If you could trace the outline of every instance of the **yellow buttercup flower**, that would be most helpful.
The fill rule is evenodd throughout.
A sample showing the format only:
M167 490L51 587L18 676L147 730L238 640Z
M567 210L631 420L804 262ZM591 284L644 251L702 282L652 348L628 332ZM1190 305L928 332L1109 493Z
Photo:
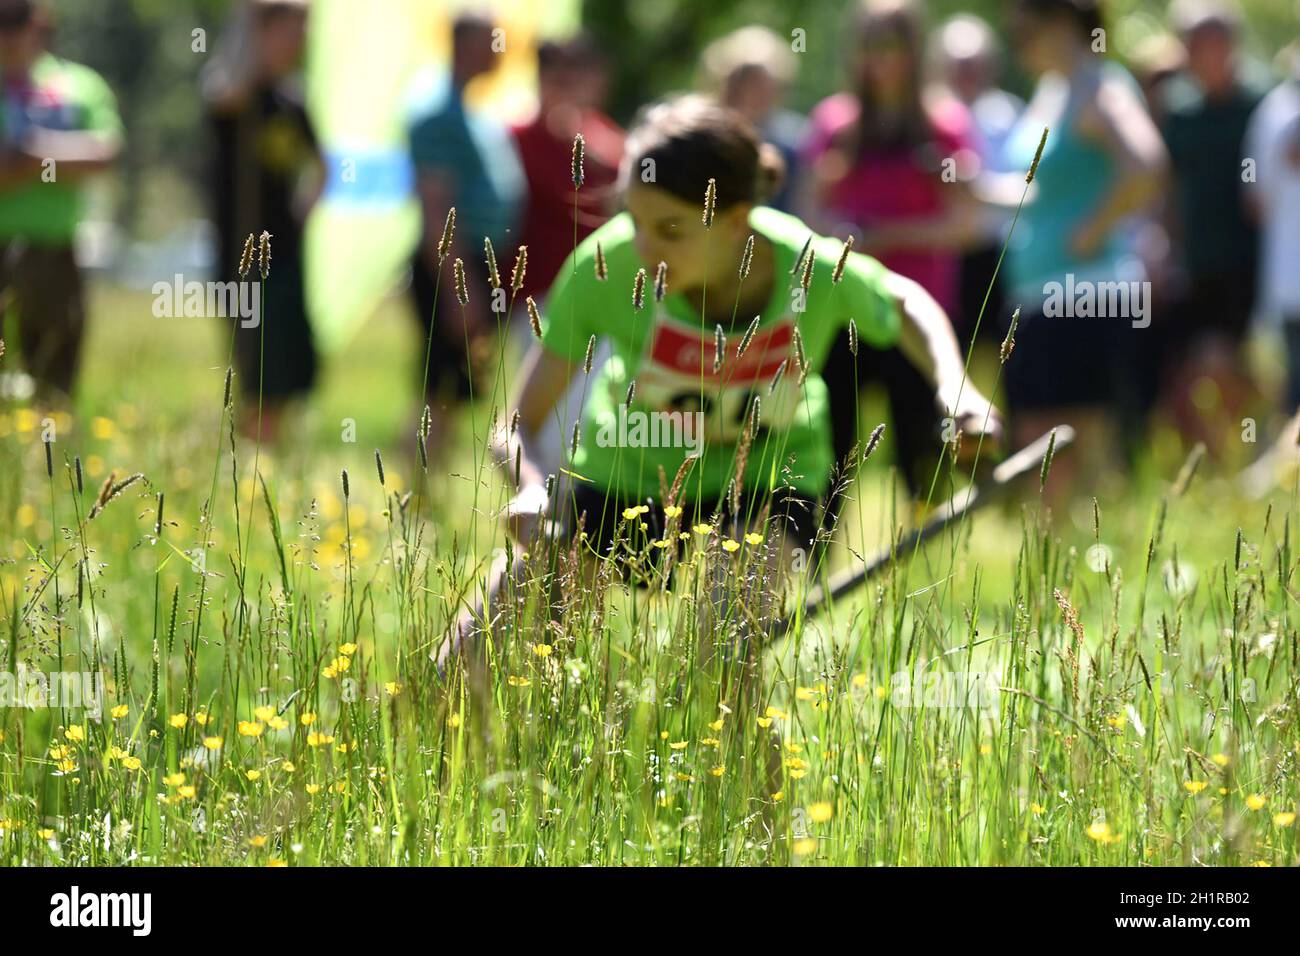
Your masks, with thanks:
M693 526L692 530L697 534L702 535L708 535L713 533L714 529L712 525L705 523L698 523Z
M276 710L273 706L267 705L263 705L254 709L254 716L258 721L265 722L269 720L276 715Z
M679 517L683 513L683 509L679 506L672 505L663 507L665 518L671 519Z
M1263 808L1267 804L1267 799L1263 796L1254 792L1248 796L1245 801L1247 807L1252 811L1257 811Z
M1106 844L1118 842L1121 838L1117 835L1112 833L1108 823L1101 821L1096 821L1087 828L1086 834L1089 838L1097 842Z
M514 675L509 675L507 681L510 686L521 687L526 687L530 686L531 682L528 678Z
M763 543L764 539L763 535L755 532L751 532L744 535L744 541L751 546L757 546Z
M351 656L355 655L358 649L358 645L354 643L347 643L340 646L339 651L341 655Z
M622 515L625 520L632 520L637 519L640 515L649 512L648 506L643 505L639 505L626 508L622 511Z
M770 727L774 719L770 717L757 717L756 719L757 723L760 728L766 728Z
M196 787L193 785L183 785L177 788L177 796L182 799L194 799L196 796Z
M1184 786L1187 791L1193 795L1202 792L1209 784L1205 781L1196 781L1190 780L1184 782Z
M308 783L305 788L308 794L313 795L318 794L322 788L319 784L311 783Z
M715 777L722 777L725 773L725 766L719 765L710 769L710 774Z
M85 731L83 725L71 725L66 728L64 732L65 739L75 742L83 742L85 739Z
M818 802L811 805L806 809L810 820L815 823L824 823L829 821L833 815L833 806L828 802Z
M163 778L166 785L173 787L181 786L185 781L185 777L183 773L177 772L172 774L168 775Z
M807 856L813 854L817 848L817 843L815 839L809 838L804 838L795 841L793 845L793 851L796 855L803 856Z
M732 539L728 538L723 541L722 548L729 553L733 553L739 549L740 544Z
M237 731L241 736L252 737L260 737L265 729L265 725L259 722L249 721L240 721L237 726Z
M309 746L316 747L333 744L334 740L334 736L313 732L307 735L306 741Z
M114 719L121 719L127 716L129 712L129 707L125 704L120 704L112 708L109 715Z
M317 715L313 712L305 712L300 715L300 723L304 726L309 726L315 722Z
M545 658L550 656L553 651L552 645L539 643L533 646L533 651L534 655L540 658Z
M399 695L402 689L402 685L394 681L385 683L385 691L391 696L395 696Z
M250 837L249 842L250 847L257 848L263 848L268 842L266 837L261 835Z
M177 729L182 729L188 724L188 716L184 713L179 713L170 716L167 721L171 727Z
M204 747L209 750L217 750L221 748L223 744L223 738L219 736L205 736L202 742Z
M246 771L245 775L247 780L254 782L258 781L262 776L261 771L255 769L251 769Z
M1281 812L1273 815L1273 822L1276 827L1285 828L1292 826L1295 822L1296 816L1296 812Z
M1040 815L1045 812L1046 808L1040 804L1035 802L1030 805L1031 812L1035 815Z
M1228 756L1222 753L1216 753L1210 758L1215 764L1221 768L1227 766L1229 762Z
M688 745L688 741L669 742L670 749L679 751L685 749Z

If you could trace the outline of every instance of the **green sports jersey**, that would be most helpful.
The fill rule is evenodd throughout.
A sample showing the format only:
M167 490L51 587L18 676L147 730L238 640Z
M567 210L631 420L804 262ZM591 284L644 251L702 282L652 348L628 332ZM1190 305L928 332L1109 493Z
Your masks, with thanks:
M641 499L660 496L661 478L670 484L687 455L699 454L686 493L705 502L723 495L735 472L737 447L755 396L759 399L760 425L745 461L744 489L766 491L785 486L815 497L827 493L833 462L827 386L818 373L842 329L853 319L862 341L878 348L892 347L899 337L900 319L884 281L887 272L875 259L851 253L841 283L830 280L843 246L838 239L813 236L814 267L807 295L802 294L796 262L812 233L799 219L762 206L750 214L751 231L770 242L774 255L774 290L743 355L737 352L753 316L739 317L727 331L723 364L715 374L715 331L682 296L671 291L658 303L652 294L653 266L641 262L635 250L633 222L626 213L614 218L583 242L561 272L549 293L542 337L543 347L575 364L583 363L592 336L610 342L610 358L590 376L572 471L601 488ZM634 311L632 296L636 272L643 267L649 271L643 311ZM795 360L795 326L804 344L809 373L801 386ZM609 277L601 282L594 273L597 242L605 255ZM631 405L625 403L631 382L636 385Z
M58 131L78 131L94 133L115 141L123 135L113 93L105 82L93 69L46 54L34 64L25 84L0 84L0 145L12 147L21 144L34 128ZM83 190L80 183L60 177L56 166L47 172L50 178L0 190L0 239L22 238L39 246L70 243L82 213Z

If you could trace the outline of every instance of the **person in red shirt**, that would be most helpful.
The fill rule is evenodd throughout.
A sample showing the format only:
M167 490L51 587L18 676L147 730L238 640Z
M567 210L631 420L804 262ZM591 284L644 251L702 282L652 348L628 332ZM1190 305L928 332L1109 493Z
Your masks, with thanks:
M610 217L613 189L624 144L624 132L601 111L607 85L607 68L603 56L588 37L581 35L564 42L547 41L538 48L538 110L533 120L512 129L525 172L527 191L520 241L528 246L529 262L524 286L516 300L522 303L529 294L540 300L574 247ZM571 178L572 149L576 134L581 133L585 141L584 182L576 194Z
M851 88L822 100L810 114L811 129L801 156L806 171L800 206L804 220L824 234L854 235L857 250L876 257L888 268L917 282L952 315L959 305L960 254L980 239L979 209L965 182L978 166L970 114L955 97L924 82L924 35L918 12L907 0L865 0L852 13ZM844 461L856 436L859 390L873 381L883 385L889 397L895 458L913 496L926 497L941 444L943 410L932 408L932 396L912 369L892 355L863 348L855 359L846 344L833 350L826 380L832 384L831 410L836 461Z

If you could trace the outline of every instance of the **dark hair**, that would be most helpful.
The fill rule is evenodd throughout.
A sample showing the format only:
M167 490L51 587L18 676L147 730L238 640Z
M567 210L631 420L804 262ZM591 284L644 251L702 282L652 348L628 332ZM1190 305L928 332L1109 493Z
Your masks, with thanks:
M762 141L750 123L741 114L705 96L689 95L652 105L643 112L628 135L622 176L624 188L632 177L640 177L647 160L653 161L654 185L687 202L703 202L709 179L715 180L715 205L718 210L743 202L762 203L779 187L784 170L779 151Z
M1090 39L1095 31L1104 29L1104 20L1101 0L1017 0L1017 8L1021 11L1043 18L1065 17L1073 22L1080 36Z
M852 131L852 142L849 150L853 158L860 162L870 151L923 146L933 138L933 126L922 99L924 62L923 49L924 25L919 11L909 0L894 0L884 3L863 2L856 14L856 42L861 45L880 35L893 35L901 42L911 60L911 70L905 108L892 122L887 122L876 101L876 92L868 81L856 92L859 108L858 118Z
M599 68L605 65L605 56L593 39L584 32L579 32L565 41L547 40L539 44L536 51L539 72L568 67L584 68L591 67Z
M31 23L35 13L35 7L32 0L0 0L0 30L15 30L25 28Z

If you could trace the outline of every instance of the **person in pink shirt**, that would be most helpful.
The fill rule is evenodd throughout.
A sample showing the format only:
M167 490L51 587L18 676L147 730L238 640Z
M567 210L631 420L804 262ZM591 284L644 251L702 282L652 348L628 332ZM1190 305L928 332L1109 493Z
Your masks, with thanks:
M801 189L800 211L807 222L824 234L855 237L855 249L877 258L888 268L918 282L954 317L960 302L960 254L980 240L980 210L966 183L979 166L969 111L952 95L927 86L923 78L924 32L918 12L908 0L866 0L852 13L851 89L828 97L814 108L802 157L807 174ZM932 395L911 369L888 354L861 348L855 359L845 342L831 353L832 421L837 461L849 453L856 431L859 390L871 381L883 385L890 399L894 456L912 493L924 497L929 490L947 411L933 408ZM957 316L958 330L970 337L976 316Z

